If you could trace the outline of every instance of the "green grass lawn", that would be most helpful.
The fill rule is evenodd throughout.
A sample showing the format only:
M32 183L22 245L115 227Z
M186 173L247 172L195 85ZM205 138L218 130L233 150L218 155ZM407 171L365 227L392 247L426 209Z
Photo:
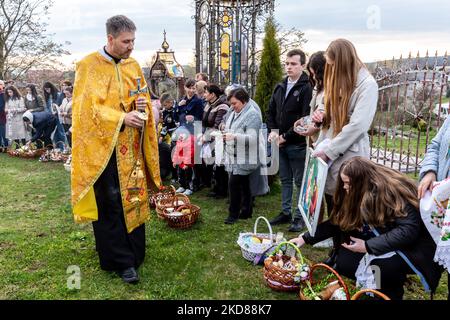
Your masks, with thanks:
M280 186L275 184L270 195L257 199L252 221L241 221L231 226L222 223L227 214L226 200L212 200L206 197L207 189L192 196L192 202L202 207L201 220L191 230L181 231L171 229L154 215L146 225L147 239L146 259L139 271L142 279L138 285L126 285L116 276L100 269L91 225L76 225L71 215L69 175L60 164L39 163L33 160L14 159L0 153L0 299L225 299L297 299L296 293L277 293L265 286L261 266L254 266L242 258L240 249L236 243L239 232L252 230L255 217L261 215L272 217L278 213L280 204ZM77 290L67 289L67 268L73 265L79 266L81 273L81 288ZM409 277L405 299L427 299L416 277ZM325 258L328 250L306 247L301 251L309 260L318 261ZM435 299L446 299L446 275L442 281ZM287 230L287 226L275 227L274 232ZM265 227L261 224L260 230L265 233ZM296 234L287 234L288 239Z

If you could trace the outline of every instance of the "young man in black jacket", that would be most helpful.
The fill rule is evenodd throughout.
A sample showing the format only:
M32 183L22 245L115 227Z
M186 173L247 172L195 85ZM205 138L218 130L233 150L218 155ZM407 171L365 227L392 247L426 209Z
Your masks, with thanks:
M282 187L282 210L280 214L270 222L273 225L292 222L289 231L294 232L298 232L304 227L304 223L297 205L298 197L295 202L296 208L293 222L291 216L293 189L293 181L300 191L302 181L306 151L306 142L305 137L298 135L294 130L294 123L299 119L310 114L310 101L312 97L312 87L307 74L303 72L306 64L306 57L303 51L297 49L288 52L285 64L287 75L286 79L275 87L269 106L267 117L268 127L272 131L269 136L269 143L276 141L279 148L279 154L280 176ZM277 133L272 130L279 130Z

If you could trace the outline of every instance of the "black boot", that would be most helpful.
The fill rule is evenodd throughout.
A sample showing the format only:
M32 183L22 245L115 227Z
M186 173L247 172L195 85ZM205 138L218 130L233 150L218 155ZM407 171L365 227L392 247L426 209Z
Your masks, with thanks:
M122 279L125 283L135 284L139 282L139 276L135 268L133 267L131 267L117 272L117 273Z
M282 212L278 215L278 216L271 220L270 223L272 225L284 224L291 223L292 220L290 215L286 214Z

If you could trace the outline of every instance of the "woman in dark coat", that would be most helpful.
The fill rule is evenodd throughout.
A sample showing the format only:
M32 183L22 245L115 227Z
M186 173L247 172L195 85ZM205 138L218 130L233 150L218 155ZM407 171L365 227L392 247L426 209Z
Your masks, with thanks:
M417 197L417 188L415 182L397 171L372 162L362 157L355 157L343 163L339 173L337 187L334 197L334 204L330 219L318 225L315 235L311 236L308 232L290 241L300 246L306 243L311 245L332 237L340 238L337 254L335 268L339 273L350 278L359 278L355 275L364 261L369 261L370 267L376 266L380 272L380 277L377 282L378 289L393 299L402 299L404 291L403 287L407 274L416 273L420 278L426 290L434 293L438 285L442 270L433 260L436 245L423 224L419 210L419 203Z
M214 84L209 84L205 89L204 98L207 103L204 111L202 123L203 134L202 141L202 149L211 151L211 157L214 158L214 137L213 133L219 131L219 126L223 120L229 109L227 98L224 94L224 91ZM223 165L208 162L208 157L203 154L204 168L202 177L204 185L209 185L213 184L213 191L207 195L209 196L219 198L227 196L228 176Z

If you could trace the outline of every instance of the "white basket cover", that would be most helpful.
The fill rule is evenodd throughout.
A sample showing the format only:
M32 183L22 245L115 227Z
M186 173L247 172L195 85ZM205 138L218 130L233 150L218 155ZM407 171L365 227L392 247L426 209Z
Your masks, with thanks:
M241 249L242 254L245 259L249 261L254 262L256 257L265 254L265 253L270 254L270 248L274 249L278 244L275 240L270 224L265 217L258 217L255 222L254 229L253 233L250 232L240 233L237 242ZM257 233L257 225L260 219L265 221L268 226L270 233ZM265 244L259 243L254 243L250 241L252 237L264 238L271 240L271 243L266 243ZM283 238L279 243L286 240Z

